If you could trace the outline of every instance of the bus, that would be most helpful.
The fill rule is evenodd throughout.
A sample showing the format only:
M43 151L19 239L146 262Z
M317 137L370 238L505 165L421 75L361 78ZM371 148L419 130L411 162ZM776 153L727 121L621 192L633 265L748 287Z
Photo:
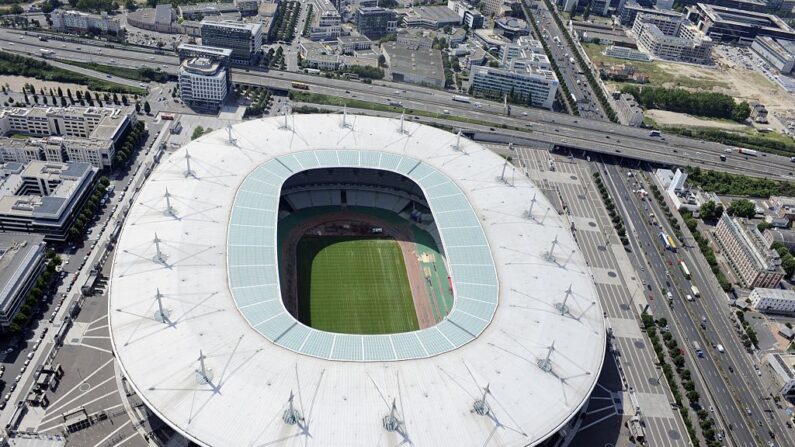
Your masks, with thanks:
M453 101L465 103L470 103L471 101L471 99L469 97L461 95L454 95L452 98Z
M704 353L700 346L698 342L694 340L692 343L694 350L695 351L697 356L702 358L704 357Z
M666 249L671 249L671 245L670 243L669 236L664 233L665 232L660 232L658 236L662 242Z
M689 270L684 261L680 261L679 265L681 270L684 275L688 280L691 279L690 271Z
M667 238L670 246L670 248L672 251L676 251L677 247L675 243L675 241L670 235L666 235Z
M305 90L309 90L309 85L304 83L298 82L292 82L292 87L296 89Z

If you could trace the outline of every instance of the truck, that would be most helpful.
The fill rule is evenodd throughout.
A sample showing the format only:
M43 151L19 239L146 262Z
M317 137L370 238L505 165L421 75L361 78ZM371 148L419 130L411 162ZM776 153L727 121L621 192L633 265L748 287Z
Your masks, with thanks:
M689 270L684 261L680 260L679 263L680 268L682 272L687 279L690 279L691 277Z
M53 50L40 48L39 50L42 57L47 57L51 56L55 54Z
M698 357L702 358L704 357L704 353L700 346L700 345L696 340L692 341L692 344L695 352Z
M694 285L691 285L691 290L692 294L696 297L698 297L700 296L700 292L698 288Z
M465 103L470 103L471 101L471 99L469 97L461 95L454 95L452 98L453 101Z
M398 101L390 100L389 103L390 106L398 107L402 106L402 102Z
M658 130L652 130L649 132L649 136L652 137L659 137L661 136L661 132Z
M737 148L737 152L744 155L755 156L759 155L758 154L756 150L744 148Z

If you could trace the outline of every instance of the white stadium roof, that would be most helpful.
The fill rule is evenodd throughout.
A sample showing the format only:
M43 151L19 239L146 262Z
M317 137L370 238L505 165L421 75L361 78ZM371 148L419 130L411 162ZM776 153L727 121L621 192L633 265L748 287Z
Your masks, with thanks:
M282 117L248 121L231 127L232 144L224 130L211 133L178 150L156 168L138 194L128 214L117 245L110 284L110 325L113 345L124 374L148 406L167 423L196 443L209 446L302 445L394 445L407 441L415 445L534 445L554 434L578 412L594 388L604 358L605 328L591 274L566 224L531 181L508 168L507 181L500 179L505 160L476 143L435 128L406 121L404 133L399 120L349 115L346 127L340 115L297 115L285 129ZM442 241L454 287L454 306L448 317L434 327L408 333L366 336L328 333L303 326L284 309L279 288L276 249L277 210L281 186L293 173L320 167L357 167L383 169L406 175L420 186L430 206ZM291 426L282 421L291 393L303 421ZM394 401L399 431L385 431L382 419L390 413ZM488 384L488 417L472 410Z

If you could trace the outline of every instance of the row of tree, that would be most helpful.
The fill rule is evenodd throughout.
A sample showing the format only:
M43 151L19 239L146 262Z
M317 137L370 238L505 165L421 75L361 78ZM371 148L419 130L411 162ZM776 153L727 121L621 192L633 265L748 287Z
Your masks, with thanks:
M692 185L698 186L705 190L713 192L719 195L747 196L752 197L769 197L773 195L790 196L795 196L795 183L754 178L716 171L704 170L697 168L687 168L688 176L688 182Z
M110 182L107 177L103 176L100 179L93 193L85 203L80 213L72 225L69 230L69 236L72 240L76 240L82 237L83 233L87 226L94 218L101 201L102 196L104 195Z
M633 95L641 106L648 109L656 109L684 113L706 117L728 119L743 123L750 115L750 105L746 102L735 103L733 97L721 93L707 92L693 92L678 88L670 88L646 86L626 85L620 91Z
M132 155L135 150L137 150L145 139L147 134L144 123L141 121L137 121L134 127L126 137L119 149L118 149L114 158L114 164L119 165L123 163Z

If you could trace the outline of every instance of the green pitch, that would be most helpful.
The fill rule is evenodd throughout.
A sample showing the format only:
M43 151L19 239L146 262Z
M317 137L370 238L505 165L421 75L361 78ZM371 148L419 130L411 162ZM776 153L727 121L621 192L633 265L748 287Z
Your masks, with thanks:
M380 334L412 331L419 329L404 262L400 248L394 240L360 237L303 237L298 244L298 268L299 320L314 328L331 332L355 334Z

